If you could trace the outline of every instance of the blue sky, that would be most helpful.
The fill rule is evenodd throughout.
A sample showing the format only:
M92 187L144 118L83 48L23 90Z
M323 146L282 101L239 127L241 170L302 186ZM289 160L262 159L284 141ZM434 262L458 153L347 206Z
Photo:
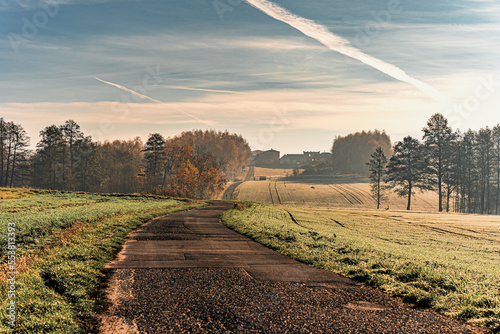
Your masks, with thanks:
M398 80L357 60L328 49L325 45L243 1L233 0L198 0L176 1L146 0L44 0L0 0L0 117L23 124L35 144L43 127L73 119L97 140L126 139L141 136L144 141L149 133L156 132L171 136L190 129L211 128L242 133L255 149L273 148L289 153L311 150L329 150L334 137L361 130L385 129L395 141L408 134L418 136L427 119L436 111L446 114L454 126L463 129L496 125L500 119L500 3L488 0L434 1L424 0L274 1L286 10L323 26L361 52L403 70L411 77L433 87L449 99L445 104L437 102L410 84ZM141 94L131 94L120 86Z

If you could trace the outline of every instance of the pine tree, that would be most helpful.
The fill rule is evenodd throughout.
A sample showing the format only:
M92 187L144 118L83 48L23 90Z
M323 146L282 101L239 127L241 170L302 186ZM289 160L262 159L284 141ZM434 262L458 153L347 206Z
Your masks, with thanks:
M60 127L63 134L64 139L65 143L62 148L63 149L62 158L62 177L65 189L75 190L74 180L75 176L75 170L74 165L75 161L75 157L77 153L75 149L77 141L84 139L84 135L80 129L80 126L73 120L67 120L64 125ZM69 167L67 163L67 162L69 162Z
M146 172L150 187L157 187L160 175L162 168L165 163L166 155L166 144L164 139L161 134L155 133L150 135L145 145L144 151L144 155L146 166Z
M429 158L424 146L416 139L410 136L408 136L394 146L394 153L389 162L387 170L387 181L393 189L394 187L396 192L400 197L408 196L407 205L407 210L411 210L411 199L416 189L425 190L434 190L433 183L431 176L432 171L429 167L430 163Z
M34 161L34 165L32 181L35 185L43 188L60 189L61 183L59 175L61 175L60 170L63 161L64 147L65 143L63 133L60 126L50 125L40 132L41 141L37 145L37 152Z
M371 183L371 189L373 198L377 201L377 209L381 208L380 207L380 203L384 196L383 192L384 190L383 182L383 178L386 173L387 162L387 158L384 153L382 147L379 146L371 156L370 162L366 163L370 172L369 176Z
M427 125L423 130L424 134L423 139L430 154L430 166L433 170L433 173L437 179L438 198L439 202L438 207L439 212L442 212L443 208L443 194L442 190L443 182L443 177L448 167L446 164L446 150L452 140L452 129L448 125L448 121L442 114L436 113L428 120Z
M97 164L98 160L97 153L98 144L92 142L92 137L88 136L74 141L74 150L73 177L76 184L76 189L83 191L88 191L93 188L99 191L99 182L97 168Z
M491 195L490 183L492 164L492 157L493 147L492 132L487 126L485 129L480 129L477 135L477 154L479 175L480 207L480 211L482 214L486 213L486 214L490 213L490 193Z
M500 191L500 124L498 124L492 129L492 133L494 145L495 169L496 177L495 208L495 214L498 214Z
M460 164L461 157L459 156L460 146L457 141L458 137L458 133L452 133L445 142L442 151L442 185L444 189L443 193L445 194L446 212L450 212L450 203L453 192L459 187L460 169L459 162Z
M477 177L476 168L475 150L476 146L476 134L472 130L468 130L463 137L464 159L464 170L465 178L466 198L467 196L466 205L467 208L465 212L470 213L475 212L475 186Z

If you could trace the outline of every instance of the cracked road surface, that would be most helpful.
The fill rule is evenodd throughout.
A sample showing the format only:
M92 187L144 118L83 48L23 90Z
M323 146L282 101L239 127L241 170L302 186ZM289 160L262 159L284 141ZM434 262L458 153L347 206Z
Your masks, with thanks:
M485 330L469 326L461 322L444 317L432 311L413 308L372 288L361 285L338 275L311 267L279 254L224 226L219 219L220 215L234 205L222 202L213 202L207 207L168 215L151 220L129 235L125 244L117 259L109 263L112 273L106 292L108 307L106 312L101 315L101 333L398 333L454 333L490 333Z

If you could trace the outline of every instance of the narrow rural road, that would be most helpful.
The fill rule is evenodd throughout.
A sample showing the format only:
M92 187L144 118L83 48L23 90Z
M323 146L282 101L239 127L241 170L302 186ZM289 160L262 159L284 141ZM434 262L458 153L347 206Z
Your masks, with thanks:
M254 175L254 166L249 166L247 172L243 181L235 182L228 187L224 192L221 198L223 200L231 200L236 198L233 198L233 194L237 187L248 180L249 182Z
M152 220L130 235L117 259L107 265L113 272L107 291L108 310L101 316L101 333L110 333L398 333L454 333L486 333L486 331L449 319L427 310L414 309L376 290L361 285L335 274L308 266L281 255L225 227L219 220L220 215L233 205L222 202L212 202L209 207L169 215Z

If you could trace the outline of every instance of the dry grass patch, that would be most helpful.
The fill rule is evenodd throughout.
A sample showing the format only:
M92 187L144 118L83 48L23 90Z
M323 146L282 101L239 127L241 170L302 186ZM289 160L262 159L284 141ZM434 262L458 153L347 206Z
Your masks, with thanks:
M351 183L342 183L348 179L342 180L326 177L314 178L295 179L289 180L285 179L279 180L253 181L244 182L234 192L238 200L245 201L251 201L266 204L282 204L290 206L301 206L343 208L376 209L376 202L372 197L370 191L370 184L357 182ZM437 210L437 194L433 192L428 192L424 193L416 193L412 199L412 210L417 211L425 211L432 212ZM381 209L398 210L406 210L406 197L400 197L393 193L388 191L388 196L381 204Z

